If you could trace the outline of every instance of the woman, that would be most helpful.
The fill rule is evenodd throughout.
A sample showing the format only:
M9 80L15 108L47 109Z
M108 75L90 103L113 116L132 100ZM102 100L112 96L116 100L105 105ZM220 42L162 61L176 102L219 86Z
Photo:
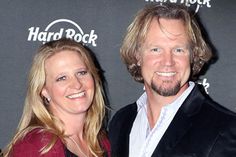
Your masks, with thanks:
M91 54L80 44L72 40L63 38L56 41L48 42L41 47L34 58L29 77L28 87L23 114L16 133L13 139L7 147L4 156L17 157L35 157L39 156L46 157L95 157L110 156L110 146L105 133L102 128L102 124L105 113L105 107L102 83L99 76L99 71L96 67Z

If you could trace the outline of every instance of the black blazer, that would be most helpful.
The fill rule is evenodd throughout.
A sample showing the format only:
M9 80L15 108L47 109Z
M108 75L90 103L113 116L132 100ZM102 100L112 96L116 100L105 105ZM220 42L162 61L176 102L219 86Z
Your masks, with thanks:
M174 118L153 153L151 157L236 157L236 114L219 105L211 100L201 92L201 91L197 84L192 91L177 112ZM129 147L129 135L135 118L137 114L137 104L133 103L119 110L114 116L109 126L109 136L111 144L112 153L112 157L128 157Z

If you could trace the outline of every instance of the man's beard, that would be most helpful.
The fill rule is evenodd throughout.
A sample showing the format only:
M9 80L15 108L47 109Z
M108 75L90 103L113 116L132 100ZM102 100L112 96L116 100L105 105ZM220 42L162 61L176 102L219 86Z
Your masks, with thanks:
M180 81L177 82L173 88L166 88L160 85L159 86L154 84L153 80L151 83L151 88L160 95L163 96L167 97L168 96L172 96L176 95L179 91L181 86L180 83ZM168 83L166 84L173 82L171 81L163 81L163 83Z

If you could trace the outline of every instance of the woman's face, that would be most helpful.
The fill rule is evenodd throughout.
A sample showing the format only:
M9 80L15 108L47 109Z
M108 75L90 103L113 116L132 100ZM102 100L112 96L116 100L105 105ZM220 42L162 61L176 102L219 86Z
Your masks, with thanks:
M77 52L68 50L64 50L56 54L49 58L45 61L46 81L45 86L42 91L42 95L49 99L49 108L52 113L57 116L63 120L63 116L64 117L68 115L85 114L92 103L94 95L94 80L91 74L88 70L81 56Z

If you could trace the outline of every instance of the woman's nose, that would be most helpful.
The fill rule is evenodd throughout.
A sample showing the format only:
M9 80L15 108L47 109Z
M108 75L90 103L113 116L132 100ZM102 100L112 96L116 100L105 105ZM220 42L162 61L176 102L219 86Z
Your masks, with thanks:
M73 77L71 81L71 84L72 88L80 89L82 85L81 80L80 82L79 78L75 77Z

